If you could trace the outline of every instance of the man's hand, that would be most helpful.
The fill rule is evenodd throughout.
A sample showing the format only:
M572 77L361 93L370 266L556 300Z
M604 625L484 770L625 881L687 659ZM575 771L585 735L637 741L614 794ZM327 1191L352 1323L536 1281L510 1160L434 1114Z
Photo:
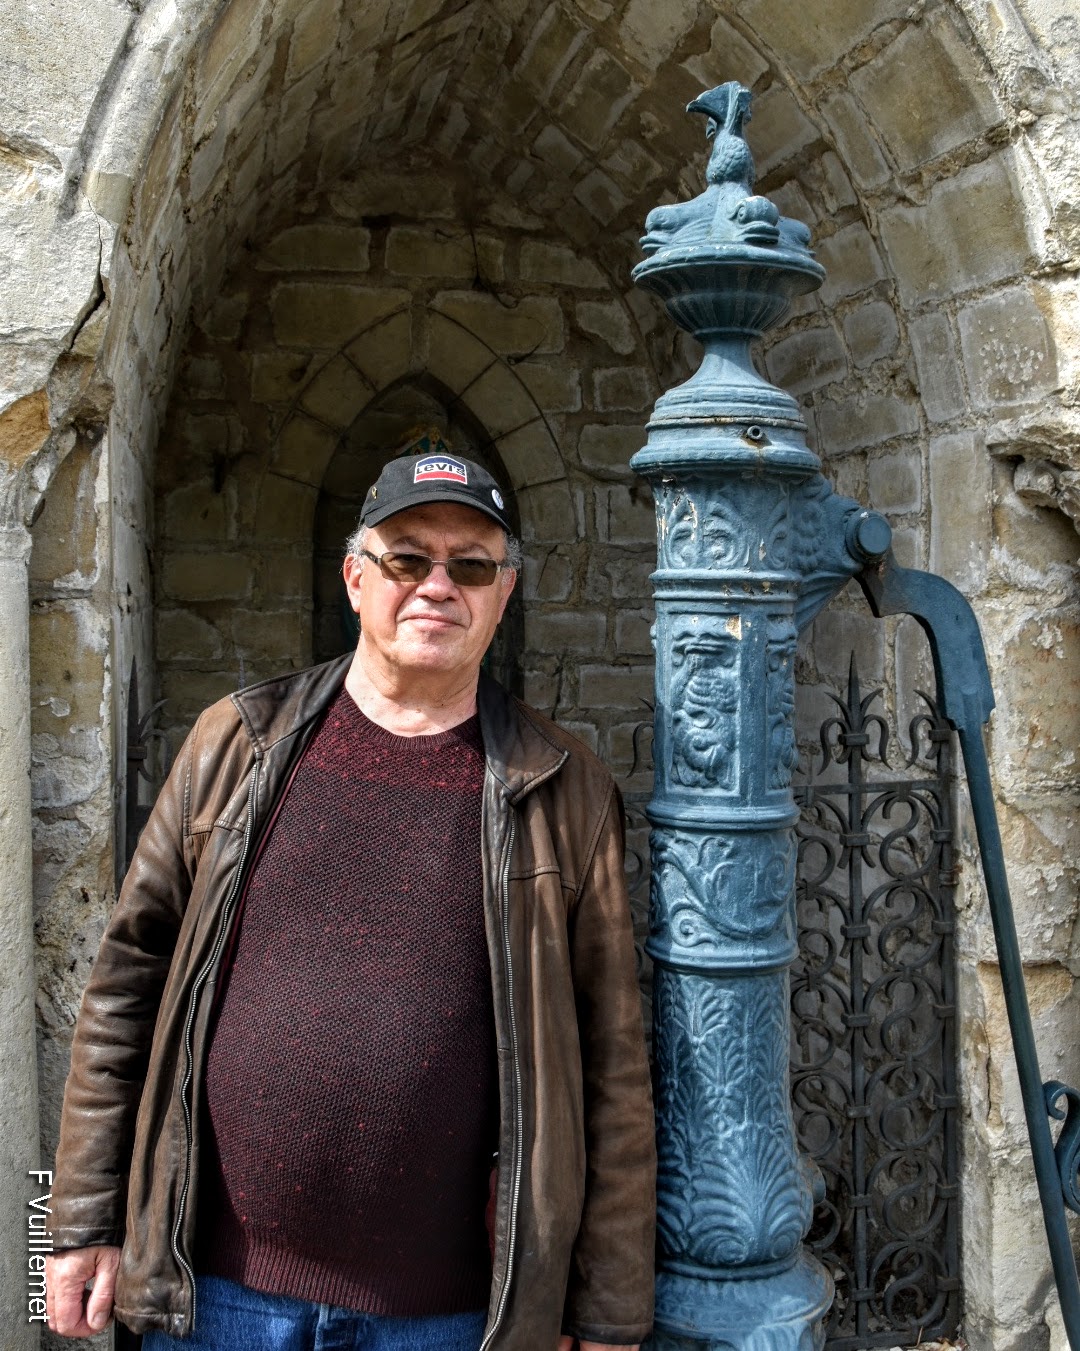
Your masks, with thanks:
M49 1256L46 1260L46 1290L48 1326L60 1335L70 1337L89 1337L102 1330L111 1318L116 1275L121 1251L120 1247L103 1245L70 1250ZM88 1292L84 1287L91 1279L94 1285Z
M632 1346L616 1346L591 1342L578 1341L570 1336L561 1336L558 1345L557 1351L582 1351L639 1351L640 1343Z

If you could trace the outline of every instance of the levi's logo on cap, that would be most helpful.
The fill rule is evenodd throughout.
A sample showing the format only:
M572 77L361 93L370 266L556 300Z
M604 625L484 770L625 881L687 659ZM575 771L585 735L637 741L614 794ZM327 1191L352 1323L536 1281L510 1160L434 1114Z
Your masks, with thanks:
M464 484L468 484L468 475L466 465L458 459L443 455L428 455L417 460L414 470L413 484L436 480L447 480Z

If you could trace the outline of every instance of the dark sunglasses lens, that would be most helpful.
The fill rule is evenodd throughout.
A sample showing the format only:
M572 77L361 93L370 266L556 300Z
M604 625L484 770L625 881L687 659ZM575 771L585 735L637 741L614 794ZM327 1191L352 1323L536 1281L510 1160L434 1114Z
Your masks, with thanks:
M469 587L490 586L495 580L498 570L498 565L494 560L475 558L457 558L448 561L447 570L449 577L455 585Z
M425 555L387 552L381 556L380 566L385 576L393 580L413 582L418 582L427 577L432 567L432 560Z

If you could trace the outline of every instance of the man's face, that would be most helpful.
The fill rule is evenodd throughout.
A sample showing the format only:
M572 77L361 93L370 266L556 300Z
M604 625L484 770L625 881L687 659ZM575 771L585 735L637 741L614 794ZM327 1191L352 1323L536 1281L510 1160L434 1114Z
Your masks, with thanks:
M347 556L343 570L351 606L360 619L361 641L373 656L402 673L461 675L478 668L507 604L517 574L501 569L491 587L460 587L451 582L443 565L436 565L422 582L414 583L388 580L371 558ZM499 525L477 510L453 502L422 505L396 513L369 532L366 547L376 557L386 552L419 553L438 560L459 557L505 559L505 534Z

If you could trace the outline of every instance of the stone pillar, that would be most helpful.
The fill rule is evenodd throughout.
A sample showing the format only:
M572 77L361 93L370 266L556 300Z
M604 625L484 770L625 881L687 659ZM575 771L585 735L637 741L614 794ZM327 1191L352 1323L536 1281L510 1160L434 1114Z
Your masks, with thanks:
M648 445L630 462L652 485L657 515L655 765L649 951L653 959L659 1174L656 1351L820 1351L833 1286L825 1270L802 1246L821 1176L797 1151L790 1101L788 968L796 954L795 905L794 662L797 634L849 577L888 547L890 532L883 519L833 492L808 446L797 404L754 372L748 344L784 316L790 298L819 286L824 274L808 249L809 231L752 193L753 163L741 132L750 92L731 83L708 92L689 106L707 115L713 147L702 196L650 212L635 281L663 298L672 320L696 336L706 349L700 368L687 382L660 397L649 424Z
M38 1329L27 1323L27 1201L48 1191L28 1177L28 1170L39 1166L39 1152L32 885L28 564L31 538L23 527L0 528L0 631L3 635L3 657L0 661L0 1321L5 1351L25 1351L38 1345Z

